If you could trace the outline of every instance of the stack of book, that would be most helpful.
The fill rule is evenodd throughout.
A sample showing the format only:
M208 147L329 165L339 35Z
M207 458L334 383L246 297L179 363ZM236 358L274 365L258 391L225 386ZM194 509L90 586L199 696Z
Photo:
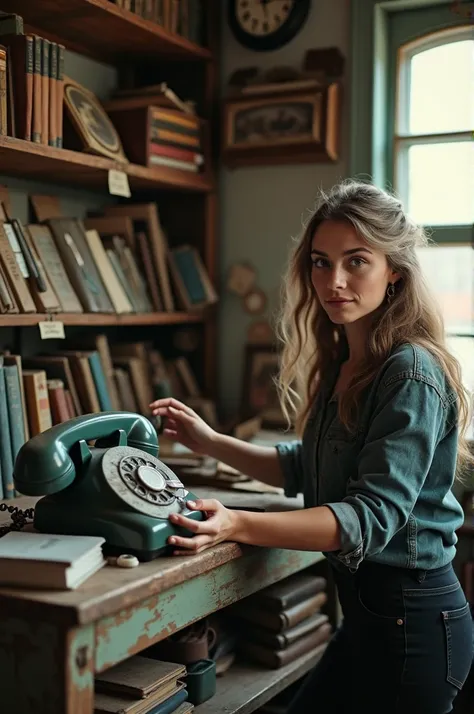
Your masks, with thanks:
M165 109L161 107L151 107L151 119L149 164L191 171L198 171L203 162L203 158L201 146L199 118L193 115L181 113L177 111Z
M22 16L12 14L2 14L0 18L0 86L8 91L0 91L0 135L6 135L50 146L61 147L63 140L64 51L64 46L31 33L25 34Z
M291 576L240 601L229 610L238 623L239 638L238 649L243 656L271 668L277 669L293 661L297 658L317 648L329 639L332 629L327 615L321 612L321 607L327 602L326 581L323 577L303 573Z
M186 675L186 669L184 665L154 660L136 655L95 677L95 687L94 714L190 714L195 707L187 701L188 693L181 679Z

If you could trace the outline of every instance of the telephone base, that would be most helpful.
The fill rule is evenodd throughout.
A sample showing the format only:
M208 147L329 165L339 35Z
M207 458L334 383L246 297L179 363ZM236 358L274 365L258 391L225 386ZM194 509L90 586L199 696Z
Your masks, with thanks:
M126 548L112 545L106 543L103 547L103 552L106 557L117 557L123 554L133 555L137 557L140 562L148 562L157 558L158 557L163 557L171 554L173 549L168 544L153 550L149 550L137 549L129 547Z
M98 499L87 507L77 497L74 501L65 498L65 491L58 494L47 496L37 502L34 517L34 526L37 531L48 533L79 535L95 535L105 537L104 554L111 556L125 554L135 555L140 561L147 561L171 553L171 548L168 544L168 538L172 535L192 536L193 534L186 529L176 527L168 519L149 516L130 509L126 507L118 508L116 502L107 503ZM181 513L194 520L203 520L204 514L200 511L190 511L185 508ZM189 493L189 499L197 499L194 494Z

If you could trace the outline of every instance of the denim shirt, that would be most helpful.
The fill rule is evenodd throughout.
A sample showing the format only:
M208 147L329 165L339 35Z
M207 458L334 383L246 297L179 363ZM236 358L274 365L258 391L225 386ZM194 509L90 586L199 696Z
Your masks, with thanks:
M329 561L339 569L344 566L354 573L363 560L407 568L433 569L450 562L455 555L456 529L463 523L463 511L452 491L455 474L457 447L457 399L437 361L426 349L406 343L394 350L365 391L359 410L358 427L349 433L337 417L337 400L331 397L340 366L320 390L301 441L281 442L276 445L284 476L286 495L291 497L303 492L306 509L324 504L331 509L340 525L341 549L325 554Z

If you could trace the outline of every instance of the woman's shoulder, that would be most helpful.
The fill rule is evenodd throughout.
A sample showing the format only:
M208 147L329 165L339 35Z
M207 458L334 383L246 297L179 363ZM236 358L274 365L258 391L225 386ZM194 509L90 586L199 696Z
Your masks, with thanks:
M444 395L451 391L448 385L445 373L436 356L426 348L415 343L405 343L395 347L385 361L380 371L380 380L382 385L388 386L396 381L408 379L415 380L431 385Z

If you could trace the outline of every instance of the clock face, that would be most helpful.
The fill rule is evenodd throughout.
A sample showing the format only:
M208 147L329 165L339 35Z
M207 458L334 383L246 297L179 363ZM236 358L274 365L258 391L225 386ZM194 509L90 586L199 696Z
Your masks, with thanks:
M281 28L285 23L296 0L275 0L264 3L251 0L238 0L236 12L237 19L244 31L255 36L265 36L275 32Z
M229 0L229 22L235 36L244 45L255 50L269 50L276 49L286 43L294 37L305 22L309 8L310 0Z

